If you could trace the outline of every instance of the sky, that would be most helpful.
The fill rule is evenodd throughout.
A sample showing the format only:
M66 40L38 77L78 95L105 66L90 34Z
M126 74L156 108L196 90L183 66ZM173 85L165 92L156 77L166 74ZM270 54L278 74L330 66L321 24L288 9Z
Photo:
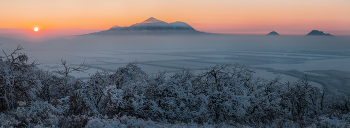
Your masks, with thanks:
M186 22L197 30L206 32L232 34L252 34L261 35L269 33L271 31L276 31L283 35L304 35L313 30L319 30L336 35L341 35L350 36L350 0L54 0L0 0L0 33L10 33L9 29L14 33L22 33L22 35L34 35L36 34L32 31L34 27L39 27L41 35L49 35L53 36L61 35L78 34L82 33L108 29L114 25L127 26L141 22L151 17L170 23L171 22L179 21Z

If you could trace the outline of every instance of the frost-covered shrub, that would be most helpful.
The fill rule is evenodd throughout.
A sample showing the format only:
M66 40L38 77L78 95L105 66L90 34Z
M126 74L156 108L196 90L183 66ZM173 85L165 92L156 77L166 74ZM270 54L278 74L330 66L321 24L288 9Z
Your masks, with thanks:
M22 124L26 124L28 126L32 124L44 124L42 125L47 126L55 125L57 126L60 120L59 119L59 115L62 115L63 111L63 110L58 109L53 106L47 102L37 101L33 101L35 102L31 102L28 107L27 107L23 110L18 110L13 113L14 114L16 115L17 119L21 121Z
M51 74L47 73L47 76L45 77L40 78L40 81L42 85L42 88L39 94L38 95L40 98L53 104L55 104L59 101L56 100L59 99L64 98L73 94L75 90L80 89L83 84L83 82L79 80L77 80L73 78L65 77L61 77Z
M205 123L201 124L191 123L177 123L173 124L162 122L155 122L151 120L146 120L128 116L123 116L121 117L114 117L110 119L109 119L102 117L94 117L90 119L86 126L86 128L130 128L128 127L137 128L141 128L139 127L146 128L184 128L182 127L191 128L212 128L223 127L227 128L240 127L244 127L249 128L249 126L240 125L238 126L232 126L224 124L213 124L213 125Z
M5 127L18 126L20 123L20 121L16 120L14 116L9 115L1 113L0 116L0 127Z
M249 122L259 122L268 123L273 121L278 118L280 118L283 113L283 111L280 105L281 101L281 93L280 93L282 84L278 83L278 78L268 81L261 81L257 80L248 88L249 92L249 97L250 97L249 101L251 105L248 109L248 112L245 120Z
M87 114L92 115L102 113L108 113L106 112L105 112L106 104L104 104L106 99L103 92L106 87L112 83L113 83L109 77L110 76L109 72L97 72L89 78L88 82L84 82L80 81L74 84L76 89L70 90L73 91L69 96L69 101L68 103L70 107L69 111L70 113L79 114ZM68 78L70 77L65 77Z
M108 72L98 72L90 77L87 83L80 88L75 90L73 94L70 98L71 112L78 114L107 114L110 116L117 114L126 115L133 115L135 110L139 105L138 101L142 103L142 95L145 91L145 89L147 82L147 75L138 67L133 62L124 67L119 68L116 72L112 74Z
M291 84L288 83L283 92L281 92L282 96L281 105L283 109L287 110L288 114L286 115L285 116L291 119L296 120L304 120L305 116L307 118L314 118L319 115L324 108L324 99L323 95L324 95L319 88L311 86L308 82L306 77L303 78L298 81Z
M238 121L244 117L247 112L247 110L251 105L249 101L250 97L248 94L248 88L253 85L251 84L252 76L253 71L250 70L238 65L233 66L235 67L230 67L227 65L218 65L207 69L197 76L194 77L198 79L195 79L192 84L195 88L194 92L198 95L202 94L208 98L203 102L206 102L208 111L206 112L211 119L209 121L219 122L228 121Z
M39 77L41 72L36 66L34 62L30 64L27 64L28 59L27 55L18 52L18 51L24 49L19 45L16 50L15 50L10 54L4 56L5 60L0 60L0 90L1 104L6 106L5 109L15 109L17 106L17 101L28 101L37 99L37 94L41 89L42 85L41 85Z
M171 76L166 80L162 74L152 78L155 78L150 83L145 94L146 98L143 108L141 117L150 118L153 120L163 120L173 122L189 122L194 121L199 123L204 122L224 122L237 121L244 118L250 106L249 88L251 87L253 82L251 76L252 71L236 65L236 67L232 68L226 65L217 65L206 70L199 74L193 74L191 71L187 70L180 71Z
M54 106L47 102L35 101L36 102L32 102L24 109L18 110L8 111L5 116L7 124L13 124L10 126L23 127L30 127L28 128L37 127L53 127L51 126L60 127L84 127L86 124L88 120L88 116L84 115L65 115L63 114L63 110L54 107ZM2 120L0 116L0 127L1 125L3 120ZM5 124L2 125L6 126ZM11 117L13 116L14 118Z
M157 127L153 121L145 121L141 119L137 119L134 117L130 117L125 116L121 117L115 117L111 119L103 118L99 117L95 117L90 120L89 121L86 126L88 128L119 128L136 127L150 127L148 128L154 127L152 128Z
M326 128L341 128L350 127L350 125L348 121L342 120L337 118L333 118L333 119L328 117L324 117L323 116L319 117L320 119L316 124L317 127Z
M109 76L109 77L117 87L118 89L123 88L127 85L134 84L135 86L142 85L147 82L148 75L138 67L137 67L136 63L130 63L123 67L118 68L116 72ZM129 88L128 86L127 88Z
M324 101L326 109L324 109L324 113L327 114L331 113L333 115L331 116L336 116L340 118L343 114L347 114L350 113L350 93L343 95L333 95L327 96L325 102Z

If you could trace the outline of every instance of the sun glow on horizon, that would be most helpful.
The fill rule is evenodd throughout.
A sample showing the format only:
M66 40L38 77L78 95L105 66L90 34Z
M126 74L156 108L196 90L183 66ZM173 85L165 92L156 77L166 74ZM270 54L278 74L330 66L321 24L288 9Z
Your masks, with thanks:
M39 31L39 29L40 28L36 27L34 29L35 32Z

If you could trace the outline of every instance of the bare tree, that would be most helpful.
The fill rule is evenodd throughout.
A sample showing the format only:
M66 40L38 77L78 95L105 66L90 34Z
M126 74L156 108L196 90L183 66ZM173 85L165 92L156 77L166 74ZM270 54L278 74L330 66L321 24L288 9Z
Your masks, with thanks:
M58 70L57 68L57 70L59 74L63 74L67 77L69 73L74 72L72 71L80 72L84 72L85 74L85 70L89 70L91 68L87 67L86 68L85 62L85 58L84 61L78 66L80 67L71 67L67 66L67 64L66 60L62 60L61 58L61 65L65 66L64 67L64 69L62 70Z
M35 61L31 64L28 65L27 63L28 59L28 56L24 54L20 53L17 52L24 49L22 46L18 45L16 49L11 53L12 54L7 55L4 50L3 52L5 55L4 57L0 57L1 58L6 58L6 60L14 69L15 70L23 70L28 68L29 67L34 67L39 64L34 63L36 62Z

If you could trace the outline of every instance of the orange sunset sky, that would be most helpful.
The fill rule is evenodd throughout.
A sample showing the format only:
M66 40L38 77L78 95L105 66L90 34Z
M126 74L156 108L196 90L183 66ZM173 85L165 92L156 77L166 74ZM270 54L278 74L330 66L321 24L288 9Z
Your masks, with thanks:
M314 29L320 30L335 35L341 35L350 36L350 0L0 0L0 33L4 33L12 31L14 33L26 33L27 30L33 30L34 27L39 27L40 31L50 33L51 30L51 35L58 35L64 33L74 34L91 31L108 29L114 25L127 26L143 21L150 17L154 17L160 20L167 22L183 21L200 31L231 34L249 34L262 35L274 30L283 35L304 35Z

